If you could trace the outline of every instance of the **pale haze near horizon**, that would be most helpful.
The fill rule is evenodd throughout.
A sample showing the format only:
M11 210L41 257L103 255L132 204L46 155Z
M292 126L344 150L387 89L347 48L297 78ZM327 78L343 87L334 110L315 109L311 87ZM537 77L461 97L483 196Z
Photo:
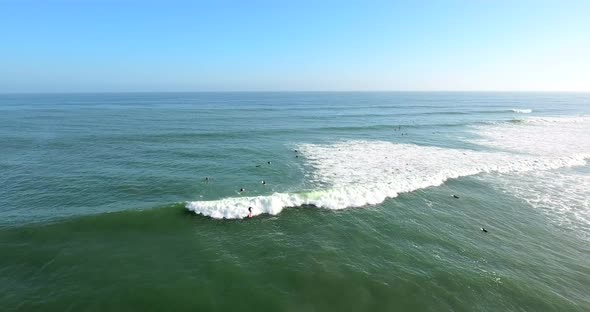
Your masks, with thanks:
M246 4L232 1L213 2L161 1L0 1L0 93L69 92L211 91L431 91L590 91L590 1L436 1L420 3L385 1L338 1L282 3L274 1L257 1Z

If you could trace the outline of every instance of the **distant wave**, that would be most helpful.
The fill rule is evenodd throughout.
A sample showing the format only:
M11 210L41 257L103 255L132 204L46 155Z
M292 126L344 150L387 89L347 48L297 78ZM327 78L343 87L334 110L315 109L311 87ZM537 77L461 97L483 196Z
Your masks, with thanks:
M486 114L491 114L514 113L518 113L525 114L532 113L533 109L521 109L514 108L510 109L506 109L486 110L474 110L470 109L462 110L451 110L439 111L433 110L435 111L421 112L411 113L395 114L391 113L391 116L405 116L428 115L463 115Z
M437 111L422 113L417 114L430 115L459 115L482 114L494 114L509 113L513 113L528 114L534 111L531 109L523 109L514 108L510 109L506 109L488 110L475 110L453 111Z
M509 113L513 113L528 114L533 112L533 110L531 109L526 109L512 108L510 109L506 109L486 110L480 110L466 111L466 112L474 114L494 114Z
M551 125L560 124L564 125L566 124L573 125L586 124L590 124L590 116L571 116L569 117L535 117L519 118L515 119L507 120L508 123L517 124L543 125L547 126Z
M511 111L511 112L524 114L528 114L532 112L532 109L520 109L514 108L509 110Z
M242 218L246 216L248 207L252 207L254 215L280 213L284 208L308 205L328 209L340 209L377 204L406 192L439 185L450 179L484 173L518 173L584 165L590 156L590 120L582 122L578 119L557 118L550 121L537 121L528 125L505 123L478 127L475 132L480 138L472 142L498 150L486 152L377 141L349 141L326 145L303 144L298 147L310 169L309 182L316 185L331 185L329 187L306 192L278 193L265 196L224 198L219 200L187 202L186 208L195 213L215 218Z

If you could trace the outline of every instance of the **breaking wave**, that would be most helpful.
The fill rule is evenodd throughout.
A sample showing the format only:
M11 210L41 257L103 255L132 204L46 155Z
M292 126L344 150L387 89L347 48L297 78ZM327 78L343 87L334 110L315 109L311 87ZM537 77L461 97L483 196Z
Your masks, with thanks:
M186 208L198 214L215 218L242 218L246 216L248 207L252 207L253 215L266 214L279 214L284 208L308 205L329 209L340 209L377 204L406 192L439 185L450 179L484 173L517 173L542 171L566 167L584 165L590 156L590 119L568 118L553 118L549 120L535 119L527 123L507 123L474 127L472 131L479 137L471 142L482 146L482 151L446 148L379 141L347 141L330 144L300 144L298 149L304 157L309 171L309 182L319 186L317 190L291 193L277 193L265 196L226 198L217 200L187 202Z

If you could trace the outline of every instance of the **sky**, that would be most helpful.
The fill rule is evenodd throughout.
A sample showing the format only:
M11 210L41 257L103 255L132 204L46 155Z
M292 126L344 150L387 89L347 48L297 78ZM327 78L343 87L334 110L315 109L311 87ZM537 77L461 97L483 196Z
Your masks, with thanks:
M64 0L0 0L0 93L78 92L239 91L351 91L389 90L398 91L590 91L590 1L501 0L365 1L252 0L248 1Z

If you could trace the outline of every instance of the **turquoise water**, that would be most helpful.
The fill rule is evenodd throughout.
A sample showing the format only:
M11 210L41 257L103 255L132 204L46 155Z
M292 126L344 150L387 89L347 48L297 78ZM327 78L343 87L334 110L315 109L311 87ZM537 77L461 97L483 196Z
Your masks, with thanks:
M4 310L181 310L324 311L590 311L590 118L590 94L518 93L147 93L127 94L0 95L0 304ZM254 218L243 220L252 206Z

